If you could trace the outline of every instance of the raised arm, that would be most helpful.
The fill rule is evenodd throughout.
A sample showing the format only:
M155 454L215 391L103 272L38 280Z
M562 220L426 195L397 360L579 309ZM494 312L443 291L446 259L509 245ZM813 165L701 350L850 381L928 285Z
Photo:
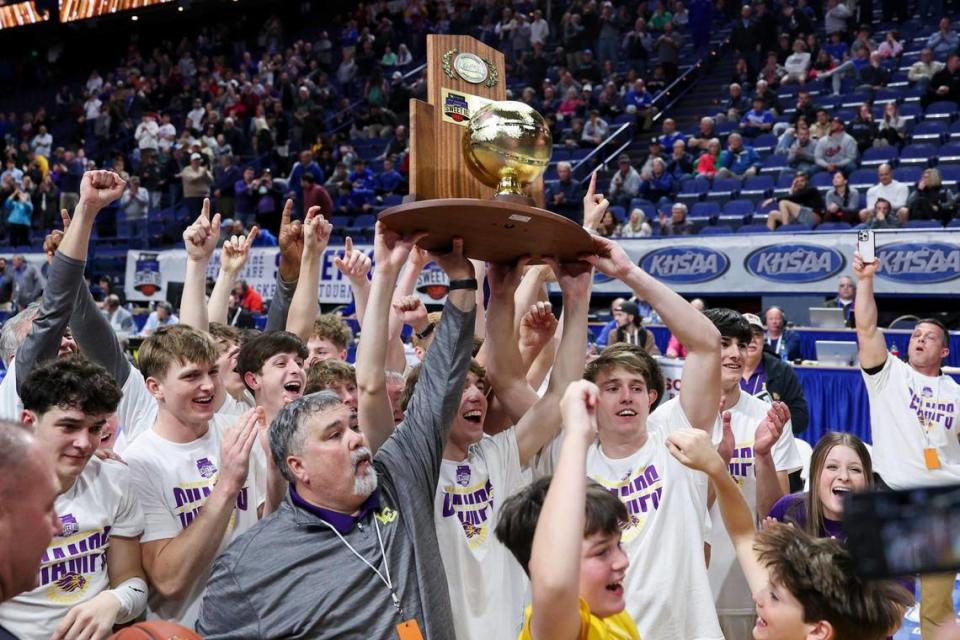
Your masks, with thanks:
M756 475L756 495L757 513L761 520L768 515L777 501L789 492L789 484L788 473L777 471L771 451L780 438L786 425L790 419L789 409L784 402L774 402L755 432L754 447L754 460Z
M358 324L362 327L371 288L371 283L368 277L372 262L365 252L353 248L352 238L348 236L345 240L344 257L335 257L334 262L336 267L349 280L354 299L355 313Z
M414 294L419 277L426 265L431 261L428 252L414 245L408 257L406 265L399 277L393 296L393 304L390 311L389 320L386 365L387 369L402 371L406 370L406 357L401 335L403 323L400 312L403 306L402 302Z
M312 334L318 311L317 293L319 288L320 270L323 254L329 242L332 227L320 213L320 206L310 207L303 225L304 248L302 255L300 271L300 280L290 305L286 328L290 332L298 335L305 344Z
M885 339L882 332L878 327L878 311L874 294L874 280L876 272L880 265L878 257L874 262L868 264L863 262L858 251L854 257L853 270L858 279L854 309L854 314L859 346L859 360L861 368L868 369L882 366L886 361L888 354Z
M366 316L367 322L358 347L356 369L358 393L358 421L361 429L367 437L371 450L376 452L394 430L393 414L386 388L385 368L391 300L397 279L416 241L422 238L423 234L415 236L402 236L377 223L374 250L376 265L373 278Z
M65 230L54 258L39 310L28 335L17 351L15 360L16 382L18 390L35 365L57 357L61 341L74 309L79 290L83 287L83 277L89 242L96 216L102 209L120 196L125 186L124 181L115 173L104 171L95 171L84 174L81 183L81 194L71 225L69 216L64 216Z
M571 639L578 637L580 628L579 585L584 540L586 491L586 453L596 436L597 387L588 381L581 380L569 386L564 394L560 408L566 434L562 445L557 467L539 515L533 541L529 565L532 599L531 635L534 640Z
M204 198L202 210L196 221L184 230L183 235L187 256L186 272L182 297L180 319L181 323L205 332L209 330L209 321L207 315L206 292L206 273L209 262L218 242L221 216L217 213L210 217L210 198Z
M753 550L755 531L754 519L750 509L737 483L729 473L728 468L711 442L709 435L702 431L694 429L679 429L670 433L667 438L667 446L673 456L687 467L703 472L708 476L715 491L723 522L752 592L755 593L765 585L767 576L766 571L757 560Z
M597 255L588 257L598 270L627 284L637 295L651 305L671 331L688 349L680 395L680 402L684 413L692 426L712 433L715 422L720 396L720 334L710 321L680 296L642 270L635 264L618 244L606 238L594 237Z
M255 239L259 232L259 228L255 225L246 236L233 236L225 241L222 245L220 270L213 290L207 304L207 313L209 322L227 324L230 295L238 276L243 270L249 258L249 253Z
M275 295L271 302L264 332L279 331L286 327L291 301L297 287L303 250L303 227L301 221L291 221L293 206L293 201L288 199L282 211L281 222L278 239L280 256Z

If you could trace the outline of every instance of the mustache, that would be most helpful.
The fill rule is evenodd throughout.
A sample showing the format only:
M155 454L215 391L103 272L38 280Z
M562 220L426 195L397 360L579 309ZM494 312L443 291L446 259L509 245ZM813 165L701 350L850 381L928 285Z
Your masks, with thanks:
M360 447L351 453L351 462L356 470L360 463L365 462L372 462L372 454L369 448L365 447Z

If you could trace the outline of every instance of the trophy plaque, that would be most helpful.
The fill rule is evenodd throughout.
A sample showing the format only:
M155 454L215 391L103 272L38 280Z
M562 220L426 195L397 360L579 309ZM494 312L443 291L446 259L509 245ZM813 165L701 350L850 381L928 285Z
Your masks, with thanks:
M543 174L549 164L553 140L542 116L525 103L505 101L504 55L469 36L427 35L427 102L410 99L410 192L402 204L383 210L378 217L389 229L399 232L427 231L429 235L418 244L429 250L442 250L450 246L453 236L463 236L465 252L469 257L495 263L511 262L522 255L529 255L533 264L546 255L565 261L593 251L591 235L571 220L536 206L534 196L542 202Z

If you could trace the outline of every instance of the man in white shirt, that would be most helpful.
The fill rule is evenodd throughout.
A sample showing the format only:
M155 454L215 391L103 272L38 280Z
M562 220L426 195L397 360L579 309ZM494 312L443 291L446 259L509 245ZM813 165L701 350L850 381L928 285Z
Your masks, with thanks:
M165 152L169 152L176 139L176 128L171 121L171 117L169 113L164 113L161 117L161 123L158 129L158 145L160 149Z
M117 334L128 337L132 335L136 332L136 326L131 312L123 307L119 297L115 294L109 294L106 299L104 312L111 326Z
M160 301L156 303L155 310L150 313L140 333L141 337L148 337L156 333L159 328L169 326L177 325L180 321L178 316L174 314L172 305L165 301Z
M909 342L906 362L889 355L885 338L877 323L878 311L874 295L874 280L881 261L864 263L859 254L855 254L853 268L858 281L854 313L859 345L859 360L869 397L873 444L872 456L875 471L886 485L895 490L960 483L960 442L957 438L957 429L960 424L960 386L940 369L949 352L949 337L945 326L935 318L918 321ZM925 575L921 578L920 611L922 637L936 637L939 626L954 618L953 591L955 572L949 574Z
M158 149L159 126L154 113L148 113L143 115L141 123L137 126L134 136L137 141L141 154L145 153L156 153Z
M549 23L544 19L540 8L533 11L533 20L530 26L530 43L531 47L537 43L545 46L550 33Z
M655 309L672 332L689 349L679 399L668 411L649 412L663 395L664 381L656 361L632 345L613 345L587 366L584 377L596 383L600 391L598 408L598 442L588 450L587 475L617 495L627 507L629 520L623 530L622 544L631 561L623 584L628 610L644 640L719 640L723 638L713 603L703 553L707 508L707 479L701 474L690 472L669 453L665 438L674 430L692 426L713 434L720 398L720 334L711 322L675 293L640 269L618 244L603 238L594 238L598 256L588 258L600 272L624 282ZM560 450L556 439L541 457L538 471L550 471Z
M50 158L51 150L53 140L52 136L48 131L46 125L40 125L38 128L38 133L35 135L30 144L35 154Z
M187 114L187 121L188 127L198 134L203 131L203 121L206 116L206 112L200 99L195 99L193 103L193 107Z
M865 216L868 212L873 210L879 197L887 200L891 205L892 211L896 211L905 206L909 195L909 186L894 179L892 167L885 163L878 166L878 183L867 190L866 208L861 212L861 216Z
M724 435L724 426L729 428L733 442L732 456L728 464L730 474L737 482L749 505L755 521L766 516L779 498L789 492L788 474L803 467L795 445L788 410L783 403L778 402L773 405L741 391L740 384L748 345L752 338L750 323L737 311L717 308L704 312L721 333L721 396L720 407L723 418L718 417L713 434L714 443L719 443ZM726 638L750 638L756 617L752 593L737 559L730 537L720 525L722 521L718 503L710 506L711 531L709 537L710 550L708 574L722 629ZM773 421L783 428L775 441L760 427Z

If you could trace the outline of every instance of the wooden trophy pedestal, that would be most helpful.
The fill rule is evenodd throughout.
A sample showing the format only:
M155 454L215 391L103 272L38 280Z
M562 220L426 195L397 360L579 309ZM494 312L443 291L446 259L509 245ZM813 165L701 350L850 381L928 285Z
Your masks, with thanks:
M519 256L530 255L532 264L540 264L542 256L553 257L560 261L576 261L580 255L595 253L590 234L574 222L560 215L524 203L525 198L508 196L502 199L485 200L469 198L445 198L407 202L387 209L380 213L379 218L387 228L399 233L428 232L428 236L418 243L420 247L432 251L443 251L451 246L453 237L458 236L464 238L464 252L468 257L493 263L513 263Z

